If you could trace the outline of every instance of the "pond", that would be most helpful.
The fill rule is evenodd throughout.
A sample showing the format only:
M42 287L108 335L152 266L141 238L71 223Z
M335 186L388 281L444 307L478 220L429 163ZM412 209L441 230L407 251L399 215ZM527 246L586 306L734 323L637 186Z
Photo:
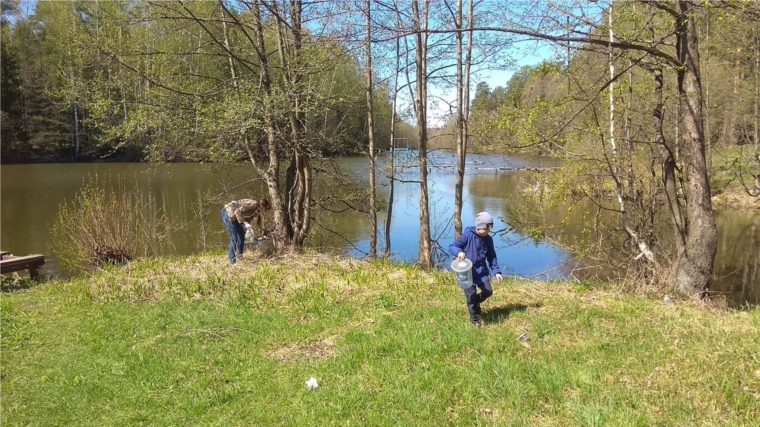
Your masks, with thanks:
M224 200L265 195L261 182L250 182L253 173L249 165L223 168L187 163L156 166L138 163L91 163L85 164L2 165L1 248L19 255L42 253L47 257L41 273L54 276L67 275L50 248L52 229L61 202L72 200L88 178L124 177L127 188L137 188L152 195L160 206L190 228L183 227L173 234L171 253L181 255L225 248L228 239L218 214ZM496 219L494 229L502 231L495 240L498 257L505 274L542 279L564 277L571 255L548 242L532 238L510 227L506 198L531 180L527 172L507 171L502 168L544 167L557 165L551 158L468 155L468 168L464 189L463 222L465 226L473 225L475 215L485 209ZM719 237L713 292L724 294L731 305L756 304L760 299L760 213L719 211L716 215ZM390 236L392 259L412 262L416 259L419 234L419 186L415 181L415 168L399 168L395 186ZM442 265L448 265L447 255L443 252L453 240L453 223L455 175L454 170L455 154L434 152L431 156L430 191L431 233ZM313 233L308 242L310 247L342 250L352 256L364 256L369 250L369 226L366 214L344 209L340 214L322 212L316 215ZM339 168L348 174L358 188L366 187L367 160L361 157L335 159L323 167ZM315 188L315 193L340 195L349 190L337 181L326 181ZM378 196L384 206L388 204L389 181L383 172L378 174ZM383 253L386 243L384 239L385 209L379 213L378 253ZM225 195L225 190L235 187Z

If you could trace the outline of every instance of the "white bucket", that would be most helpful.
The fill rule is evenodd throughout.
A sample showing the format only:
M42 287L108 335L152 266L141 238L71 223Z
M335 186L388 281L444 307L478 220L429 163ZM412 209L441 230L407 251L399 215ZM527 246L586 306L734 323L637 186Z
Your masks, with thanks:
M451 264L451 269L454 270L457 283L459 287L463 289L467 289L473 286L472 271L472 262L468 259L462 260L454 259Z
M244 239L245 243L250 247L255 247L263 250L266 249L266 243L263 238L256 237L254 232L252 228L247 230Z

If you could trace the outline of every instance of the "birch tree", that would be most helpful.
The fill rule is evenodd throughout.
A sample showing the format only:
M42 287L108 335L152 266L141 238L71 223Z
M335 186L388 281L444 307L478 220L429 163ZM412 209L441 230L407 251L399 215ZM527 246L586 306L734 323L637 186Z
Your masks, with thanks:
M365 5L365 51L366 99L368 139L369 179L369 212L370 234L370 257L375 258L377 255L377 221L376 186L376 166L375 162L376 158L375 141L375 123L373 105L373 79L372 56L371 23L371 0L366 0Z
M509 28L476 26L475 31L499 31L559 43L578 43L591 47L596 46L609 50L614 49L635 56L634 64L649 59L660 61L675 79L679 116L675 142L662 162L665 178L673 167L677 193L672 203L671 217L676 236L675 242L676 248L668 263L671 269L669 274L661 272L678 289L688 293L704 295L711 281L717 242L717 235L711 201L705 154L705 139L702 112L702 90L700 74L696 18L703 4L690 0L672 0L659 2L636 1L651 13L648 18L671 22L670 28L653 39L634 25L624 36L611 40L604 23L592 20L586 11L590 4L543 4L543 10L531 9L529 16L519 7L502 7L504 22L510 22ZM603 82L603 88L620 78L620 72ZM620 178L611 164L610 177L615 180ZM574 22L573 31L568 34L567 23ZM646 248L642 248L642 255L647 256ZM667 187L669 182L666 178L663 185ZM623 215L624 210L618 210L618 214Z
M467 32L468 40L463 59L463 48L462 44L463 32L463 5L462 0L457 0L455 21L456 33L456 86L457 100L456 121L457 173L455 187L455 206L454 219L455 239L461 237L463 226L461 218L462 214L464 179L465 174L468 133L470 72L473 41L473 31ZM470 0L468 4L468 27L472 29L474 17L474 1Z
M427 154L427 59L428 37L427 31L429 6L427 0L413 0L412 4L413 20L413 30L415 41L415 63L416 67L415 96L417 127L419 143L418 163L420 185L419 214L420 227L418 248L419 252L418 263L424 268L431 268L433 263L432 256L429 208Z

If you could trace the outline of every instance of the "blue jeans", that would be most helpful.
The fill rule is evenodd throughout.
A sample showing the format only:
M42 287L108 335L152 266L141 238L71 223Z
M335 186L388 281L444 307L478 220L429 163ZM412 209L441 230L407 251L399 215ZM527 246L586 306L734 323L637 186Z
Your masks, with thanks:
M231 264L234 265L237 259L244 251L245 235L245 229L243 225L237 222L232 222L229 217L224 207L221 211L221 216L230 237L230 242L228 247L229 251L229 259Z
M489 280L484 282L484 283L472 286L469 288L463 290L466 297L468 310L471 320L475 321L480 319L481 310L480 303L484 302L488 298L493 294L493 291ZM480 288L480 293L476 292Z

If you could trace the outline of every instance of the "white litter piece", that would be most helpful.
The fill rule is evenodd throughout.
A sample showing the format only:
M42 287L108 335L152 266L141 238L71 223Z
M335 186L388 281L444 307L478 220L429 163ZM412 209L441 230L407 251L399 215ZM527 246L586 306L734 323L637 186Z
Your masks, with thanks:
M314 377L310 377L309 380L306 381L306 388L309 389L315 389L319 387L319 385L317 381Z

